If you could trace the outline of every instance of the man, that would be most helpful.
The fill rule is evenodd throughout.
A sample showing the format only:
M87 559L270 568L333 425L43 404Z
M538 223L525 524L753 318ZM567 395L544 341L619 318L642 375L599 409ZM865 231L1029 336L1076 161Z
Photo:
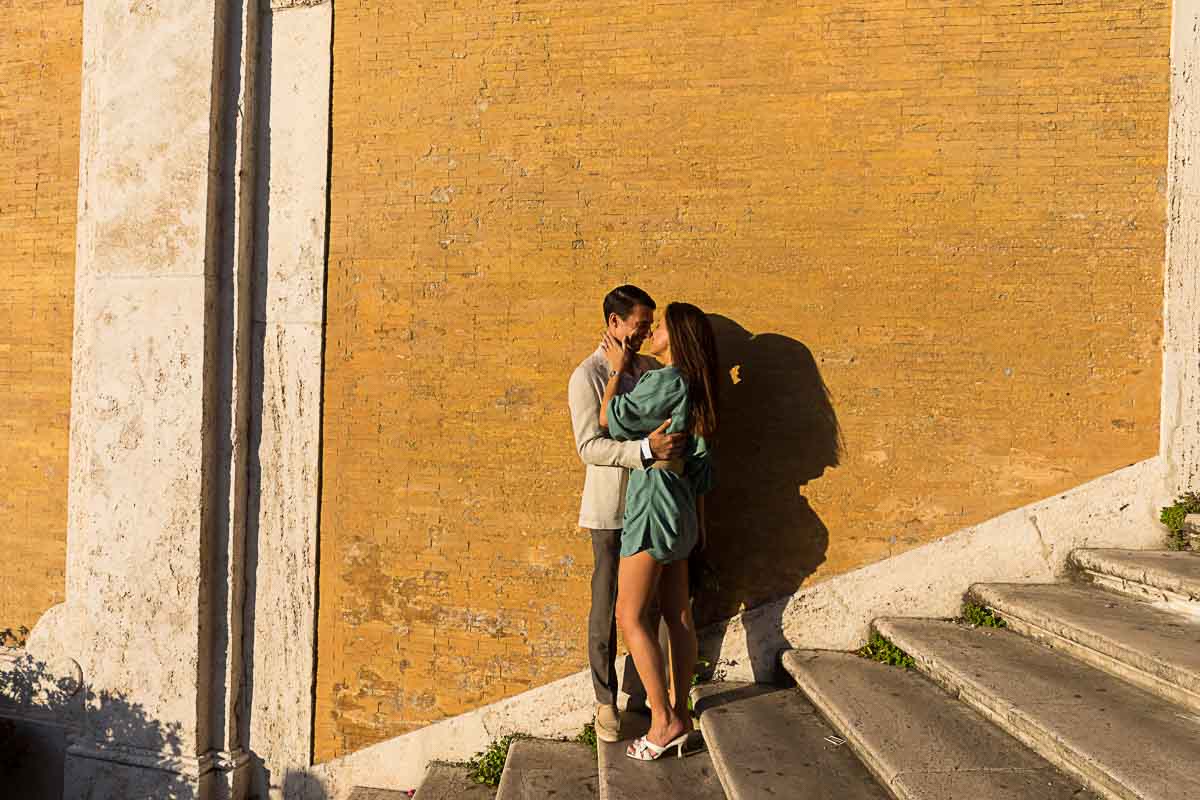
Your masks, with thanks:
M620 740L617 698L615 610L621 531L629 469L645 469L656 460L668 460L682 456L687 443L687 433L665 434L670 419L643 441L618 442L609 438L599 425L599 408L611 370L600 347L576 368L569 382L569 405L577 450L587 467L578 525L590 531L594 557L591 605L588 628L589 660L597 703L595 729L598 740L613 742ZM651 331L655 303L647 293L635 286L625 284L611 291L604 299L603 308L607 332L636 354ZM643 373L660 365L650 357L634 355L634 368L622 377L619 393L631 391ZM640 685L631 661L627 661L626 686Z

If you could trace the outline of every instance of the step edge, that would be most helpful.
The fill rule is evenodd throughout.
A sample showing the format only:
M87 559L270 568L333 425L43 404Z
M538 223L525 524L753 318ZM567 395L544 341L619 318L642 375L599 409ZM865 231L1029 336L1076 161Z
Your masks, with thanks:
M1200 580L1192 582L1177 574L1164 570L1126 564L1117 559L1105 558L1110 549L1085 549L1074 550L1069 557L1069 563L1074 567L1087 573L1094 573L1136 584L1156 592L1169 592L1187 600L1200 600Z
M428 763L422 777L421 783L415 788L412 800L421 800L422 796L422 792L431 774L435 769L444 768L448 768L463 773L465 778L466 767L463 763L439 759L435 759Z
M596 743L597 767L597 790L598 800L609 800L609 794L605 779L605 772L606 760L604 754L606 743L598 739Z
M715 723L708 720L709 714L701 714L699 722L699 728L704 739L705 745L709 751L712 764L724 792L732 800L737 800L741 795L737 786L737 782L727 766L719 744L720 737L713 735L712 730Z
M1120 639L1092 628L1066 621L1049 611L1040 608L1037 600L999 596L995 592L1004 592L1006 586L1021 587L1025 584L973 584L969 593L987 607L999 612L1005 620L1013 617L1068 638L1059 628L1065 631L1077 631L1090 639L1132 654L1143 654L1140 650L1135 649ZM1156 657L1148 657L1170 671L1200 677L1200 665L1194 671L1182 666L1177 666ZM1150 602L1117 594L1113 599L1146 605ZM1151 609L1167 615L1172 613L1151 605ZM1099 590L1102 596L1113 596L1109 593ZM1194 684L1200 692L1200 679Z
M882 759L871 753L867 747L862 736L849 722L839 715L835 716L830 704L810 687L810 683L797 673L803 670L799 665L794 672L787 662L796 658L799 653L843 652L845 651L791 650L784 653L783 660L784 668L796 682L798 690L803 692L805 696L830 727L845 739L855 755L868 771L885 790L903 800L909 800L900 794L895 784L896 779L903 771L897 768L893 774L886 769Z
M790 669L786 668L796 681L798 689L802 691L829 726L845 739L855 756L884 790L899 800L924 800L923 798L912 795L900 781L906 775L922 774L899 765L893 768L886 766L886 761L869 748L865 737L841 715L835 715L831 707L833 704L817 697L806 687L806 683ZM790 653L835 653L844 654L848 651L820 650L794 650ZM947 697L952 703L955 698Z
M1200 712L1200 695L1172 682L1172 680L1155 674L1123 659L1117 658L1094 648L1085 643L1077 641L1011 615L1005 615L1013 631L1039 644L1104 672L1114 678L1131 684L1162 699L1193 711Z
M721 743L739 741L733 732L721 734L721 729L726 726L728 718L708 711L700 715L700 727L709 750L714 767L729 800L757 800L761 795L750 785L746 785L747 775L736 767L737 761L733 758L728 765ZM801 713L783 712L792 730L800 730L795 726L820 724L830 732L837 730L820 709L808 700L803 690L798 687L779 687L778 692L787 693L799 702L812 708ZM856 762L864 777L877 787L877 797L896 798L897 794L881 781L879 775L870 769L853 749L848 748L849 758ZM789 744L795 752L800 752L801 744L796 740ZM900 800L910 800L905 797Z
M1192 671L1151 656L1107 635L1064 621L1046 612L1036 613L1037 609L1028 603L1007 603L995 596L985 597L986 590L975 595L986 605L999 612L1014 631L1038 643L1090 665L1120 680L1128 681L1164 699L1185 705L1200 713L1200 670ZM1157 669L1149 669L1143 664L1153 664ZM981 585L972 586L971 592L976 594L976 587ZM1116 669L1113 665L1120 665L1125 669ZM1058 642L1066 646L1055 646Z
M911 655L919 671L1068 776L1075 778L1087 789L1113 800L1145 800L1134 790L1121 782L1093 758L1068 745L1033 717L1020 711L999 697L991 695L956 668L943 664L924 654L900 632L888 624L898 618L880 618L873 623L873 627ZM1083 764L1094 765L1092 769L1081 768Z
M745 794L741 791L734 771L728 766L720 744L722 737L716 734L721 725L717 716L708 711L699 715L699 728L710 757L711 762L724 792L729 800L737 800ZM692 687L689 693L694 703L697 703L700 685ZM754 683L737 681L742 686L750 686Z
M963 702L957 692L949 691L945 685L919 670L912 670L915 679L944 700L947 704L963 708L968 716L975 718L983 726L997 728L1018 747L1032 753L1042 761L1041 766L1034 768L1004 767L992 768L954 769L945 772L964 773L971 772L1005 774L1056 772L1059 778L1073 782L1085 789L1093 791L1090 785L1082 781L1077 781L1075 775L1062 769L1055 763L1046 758L1028 743L1012 735L1003 726L998 726L993 718L968 704ZM925 794L915 795L902 783L905 776L935 775L938 770L912 770L906 762L898 767L893 778L889 781L884 780L881 772L873 767L870 760L863 753L864 749L859 738L831 719L828 712L816 699L809 695L810 699L819 712L850 744L854 753L875 777L882 787L901 800L929 800ZM792 652L817 654L831 652L847 655L847 651L797 650ZM808 695L808 690L803 688L802 677L788 670L796 680L799 687ZM1096 795L1090 794L1091 800L1096 800Z
M502 800L512 790L509 783L516 778L510 778L510 774L516 771L509 768L509 763L506 759L506 764L502 771L500 780L497 786L495 796L496 800Z
M515 768L510 768L514 762L512 758L514 748L525 746L535 743L541 743L553 745L562 745L576 749L588 746L587 745L567 740L546 739L539 737L523 737L512 741L495 795L495 800L503 800L508 786L508 782L517 779L508 777L516 772ZM598 748L595 772L598 789L599 779Z
M1111 592L1137 600L1177 602L1196 602L1199 598L1155 586L1128 578L1095 571L1084 567L1079 575L1081 580Z

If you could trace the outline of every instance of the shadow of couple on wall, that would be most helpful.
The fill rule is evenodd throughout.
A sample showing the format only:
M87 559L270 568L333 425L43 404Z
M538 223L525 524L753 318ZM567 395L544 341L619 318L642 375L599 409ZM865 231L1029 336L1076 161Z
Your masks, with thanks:
M708 547L693 560L694 612L700 629L741 612L795 592L826 559L829 531L806 497L804 488L840 463L843 447L840 429L830 394L810 349L797 340L775 333L753 333L724 315L708 315L717 339L722 375L718 440L715 451L715 488L707 499ZM757 680L767 680L775 675L775 653L768 654L769 663L751 664ZM764 631L768 640L782 641L781 630ZM756 625L781 626L778 618L756 620ZM751 648L751 659L765 657Z

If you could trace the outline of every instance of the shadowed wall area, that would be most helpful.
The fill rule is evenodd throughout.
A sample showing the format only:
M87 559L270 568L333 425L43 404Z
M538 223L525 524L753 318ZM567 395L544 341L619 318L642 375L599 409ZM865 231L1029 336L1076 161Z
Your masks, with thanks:
M1157 453L1168 104L1169 3L875 2L421 2L338 0L334 23L330 231L324 397L315 755L325 760L583 669L591 548L575 525L583 470L573 450L565 396L570 370L599 344L602 294L620 282L638 283L661 303L684 298L716 315L729 377L714 515L714 586L700 601L704 616L714 617L896 554Z
M178 722L155 719L143 705L120 693L94 689L79 682L80 675L68 675L27 654L14 655L0 652L0 783L4 788L4 796L29 800L56 800L79 789L77 776L64 769L64 754L81 727L100 732L98 740L102 746L135 744L161 754L166 759L183 757L182 726ZM196 800L195 786L182 776L165 771L156 776L152 796L166 800Z
M835 408L810 349L787 336L768 333L754 335L726 317L710 314L725 372L721 395L717 469L719 479L710 500L710 545L694 569L693 585L697 587L695 613L700 624L728 617L745 607L792 592L825 561L830 533L806 497L806 487L840 463L841 439Z
M82 6L78 0L18 0L0 5L0 173L0 487L0 546L6 561L0 568L0 628L31 628L46 609L64 599L68 439L79 143Z

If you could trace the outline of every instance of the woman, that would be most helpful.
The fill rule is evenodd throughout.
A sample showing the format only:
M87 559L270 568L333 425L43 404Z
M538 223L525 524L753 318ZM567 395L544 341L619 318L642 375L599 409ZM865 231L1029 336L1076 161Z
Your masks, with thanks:
M688 598L688 555L695 546L705 546L703 495L711 486L709 443L717 430L717 354L714 334L706 315L694 305L672 302L652 334L647 349L665 366L644 374L632 392L616 395L621 374L630 368L633 354L624 344L606 335L603 349L611 367L600 414L600 424L616 440L640 439L669 419L668 432L687 431L692 435L684 458L669 462L656 462L655 468L631 473L623 523L617 595L616 618L644 684L653 715L649 732L629 745L626 755L639 760L655 760L672 747L681 750L693 725L686 705L697 654L697 641ZM662 677L664 656L644 614L655 591L669 631L672 657L673 706Z

